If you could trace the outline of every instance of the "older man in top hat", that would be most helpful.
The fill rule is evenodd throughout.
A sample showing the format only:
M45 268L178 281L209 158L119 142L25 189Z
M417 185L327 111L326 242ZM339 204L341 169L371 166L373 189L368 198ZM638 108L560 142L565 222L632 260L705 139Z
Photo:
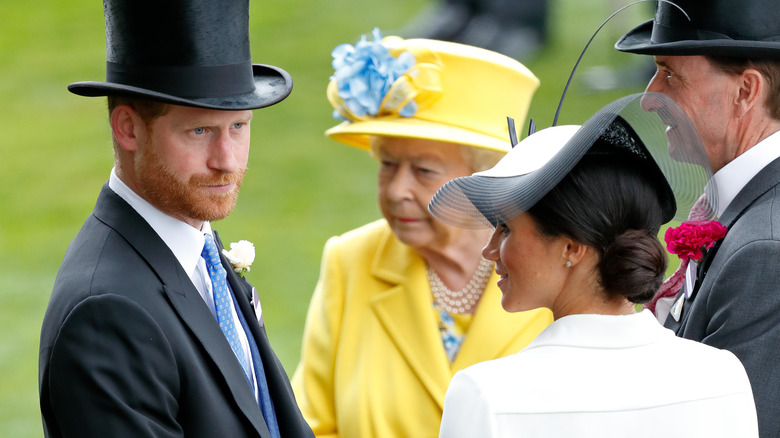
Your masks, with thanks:
M689 267L686 284L674 303L665 324L680 336L730 350L740 358L749 374L757 407L761 437L780 437L780 289L780 143L780 3L770 0L752 0L737 2L730 0L675 0L676 6L666 2L660 3L654 20L645 23L627 33L615 44L618 50L655 56L657 72L646 89L669 95L684 109L697 127L714 171L718 190L717 217L729 229L725 237L696 267ZM682 363L670 368L674 372L697 373Z
M248 0L224 2L207 1L104 0L108 60L106 81L73 83L68 89L83 96L108 96L115 160L109 181L103 187L94 210L69 247L57 277L42 327L39 362L39 389L45 436L50 437L313 437L297 406L286 373L271 349L262 324L256 290L234 270L209 222L227 217L235 202L247 163L252 110L281 102L291 91L292 83L288 73L276 67L251 63L248 33Z

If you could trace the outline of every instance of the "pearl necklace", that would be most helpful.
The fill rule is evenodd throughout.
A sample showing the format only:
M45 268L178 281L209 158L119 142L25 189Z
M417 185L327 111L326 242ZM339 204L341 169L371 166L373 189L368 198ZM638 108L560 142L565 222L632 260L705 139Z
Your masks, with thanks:
M442 281L436 272L429 265L427 268L427 274L436 304L445 310L450 313L457 314L471 313L472 308L475 307L485 289L488 280L491 274L493 263L483 257L478 268L465 288L458 291L451 291Z

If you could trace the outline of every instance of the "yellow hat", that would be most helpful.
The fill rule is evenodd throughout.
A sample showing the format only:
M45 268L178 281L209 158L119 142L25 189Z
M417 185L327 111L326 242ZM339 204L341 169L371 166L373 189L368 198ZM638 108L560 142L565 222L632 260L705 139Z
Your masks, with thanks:
M373 42L367 42L365 37L355 46L343 44L333 50L335 72L329 84L327 94L334 109L334 116L346 121L326 131L326 135L339 142L365 149L369 149L369 136L386 136L427 139L461 144L506 152L511 149L506 117L513 117L518 126L523 126L533 94L539 86L539 81L529 69L515 59L484 49L450 42L422 39L383 38L375 28Z

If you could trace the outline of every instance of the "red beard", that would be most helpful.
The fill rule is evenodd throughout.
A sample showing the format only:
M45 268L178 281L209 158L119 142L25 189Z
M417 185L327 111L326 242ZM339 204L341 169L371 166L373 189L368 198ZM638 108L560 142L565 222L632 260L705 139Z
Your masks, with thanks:
M201 221L215 221L227 217L235 206L239 190L247 168L243 168L233 173L222 173L218 175L194 175L187 181L180 180L170 168L158 156L151 145L147 145L146 152L136 164L136 172L139 188L144 198L160 210L169 215L181 219L193 219ZM235 184L233 190L223 193L215 193L206 188L206 186Z

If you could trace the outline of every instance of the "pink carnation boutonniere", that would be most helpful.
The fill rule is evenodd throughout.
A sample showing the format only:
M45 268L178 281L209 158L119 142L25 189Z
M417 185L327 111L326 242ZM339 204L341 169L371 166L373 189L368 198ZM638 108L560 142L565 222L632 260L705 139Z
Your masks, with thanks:
M682 261L692 260L696 262L700 262L707 250L711 248L720 240L726 236L727 228L717 221L685 221L680 226L667 229L664 239L667 245L667 250L671 253L676 254Z

